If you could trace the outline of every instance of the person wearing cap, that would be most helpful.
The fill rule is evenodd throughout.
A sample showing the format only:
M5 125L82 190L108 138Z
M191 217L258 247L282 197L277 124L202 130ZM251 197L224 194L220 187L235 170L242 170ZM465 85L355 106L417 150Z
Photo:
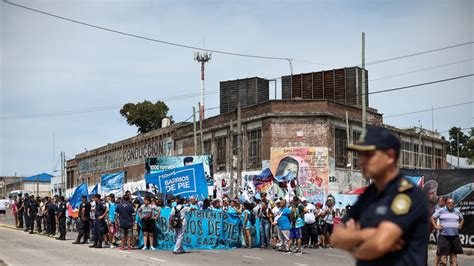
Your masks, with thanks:
M397 163L400 151L400 140L385 128L369 126L363 141L355 145L348 145L349 149L359 152L363 176L372 179L372 183L359 198L339 224L332 237L332 242L335 247L350 252L357 261L357 265L426 265L427 248L429 233L428 206L427 197L420 188L406 180L400 172Z
M77 225L78 235L75 242L72 243L74 244L83 244L87 243L90 237L90 223L91 205L87 200L87 196L82 194L81 199L82 203L80 204L78 214L78 221ZM81 242L82 237L83 238L85 239Z
M66 235L66 213L67 209L65 201L64 196L60 196L58 200L59 200L59 205L57 213L57 218L60 236L56 239L61 240L67 240L65 239Z
M95 202L95 214L94 212L95 219L93 231L94 231L94 237L93 239L94 243L90 246L88 247L93 248L102 248L102 244L104 237L105 232L107 231L107 227L105 221L105 216L108 215L108 209L105 203L101 200L101 196L100 194L96 194L93 198Z
M318 243L318 239L317 226L318 224L316 218L317 214L316 213L316 208L313 204L308 202L306 198L302 197L301 200L303 204L304 208L304 221L303 242L305 248L313 247L317 247Z

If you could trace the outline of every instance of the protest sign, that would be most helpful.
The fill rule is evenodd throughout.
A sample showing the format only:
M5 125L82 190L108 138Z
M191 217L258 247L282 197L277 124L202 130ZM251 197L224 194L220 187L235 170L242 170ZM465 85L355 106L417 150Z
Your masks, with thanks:
M241 220L237 214L231 214L220 211L208 210L193 210L186 215L186 232L183 240L185 249L227 249L240 247L241 235ZM161 210L159 219L156 221L157 249L172 250L175 244L176 238L174 230L169 227L169 219L172 208L165 208ZM139 244L143 246L143 239L141 235Z
M146 175L145 178L147 185L151 186L155 193L159 192L168 195L179 196L186 198L193 196L200 200L208 197L208 192L206 180L204 173L203 163L199 163L160 172Z

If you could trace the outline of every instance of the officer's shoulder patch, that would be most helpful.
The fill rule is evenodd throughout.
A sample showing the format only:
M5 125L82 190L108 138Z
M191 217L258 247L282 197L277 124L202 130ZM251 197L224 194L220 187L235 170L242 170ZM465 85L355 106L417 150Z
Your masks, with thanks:
M410 208L412 203L411 199L408 195L404 193L400 193L394 198L392 202L391 207L392 212L396 215L402 215L407 214Z
M400 183L400 185L398 189L398 192L403 192L408 190L412 188L413 188L414 185L411 182L404 178L403 177Z

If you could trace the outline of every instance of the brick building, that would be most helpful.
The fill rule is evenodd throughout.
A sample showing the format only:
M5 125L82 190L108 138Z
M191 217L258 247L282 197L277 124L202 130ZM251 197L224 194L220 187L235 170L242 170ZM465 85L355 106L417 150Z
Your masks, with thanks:
M343 191L365 184L358 170L358 157L346 151L347 135L350 142L357 140L361 132L361 107L348 105L329 100L288 99L290 100L273 100L241 109L242 136L241 157L243 174L260 171L270 165L272 147L324 147L328 149L329 169L329 192ZM144 182L145 158L162 155L175 156L192 155L204 153L213 155L215 176L224 175L236 166L233 159L237 154L237 112L230 112L205 119L203 123L202 140L203 146L201 147L199 124L197 126L197 150L195 150L193 123L179 123L144 134L139 135L89 151L77 155L67 162L67 187L71 189L86 180L91 185L100 182L100 174L126 171L126 183ZM441 169L445 168L446 143L436 133L418 129L405 130L383 125L383 117L374 109L368 107L368 123L387 127L401 138L402 144L402 151L399 163L401 167L412 168ZM346 125L346 111L348 116L349 132ZM353 171L348 167L348 163L353 166Z

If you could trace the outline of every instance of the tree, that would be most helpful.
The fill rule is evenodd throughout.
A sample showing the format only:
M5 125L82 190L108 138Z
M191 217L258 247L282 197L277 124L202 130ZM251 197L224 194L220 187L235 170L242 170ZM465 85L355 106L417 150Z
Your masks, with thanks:
M169 109L167 105L162 101L158 101L154 103L145 100L145 101L134 104L135 103L126 103L119 112L127 121L128 125L133 125L138 127L138 133L144 133L149 132L153 130L161 128L161 123L163 118L167 117ZM170 119L173 123L171 116Z
M474 160L474 128L471 128L469 135L468 135L461 131L461 128L457 127L454 127L449 130L449 139L448 154L455 156L457 156L457 149L459 145L459 156L470 159L471 164ZM459 143L458 142L458 133L459 135Z

